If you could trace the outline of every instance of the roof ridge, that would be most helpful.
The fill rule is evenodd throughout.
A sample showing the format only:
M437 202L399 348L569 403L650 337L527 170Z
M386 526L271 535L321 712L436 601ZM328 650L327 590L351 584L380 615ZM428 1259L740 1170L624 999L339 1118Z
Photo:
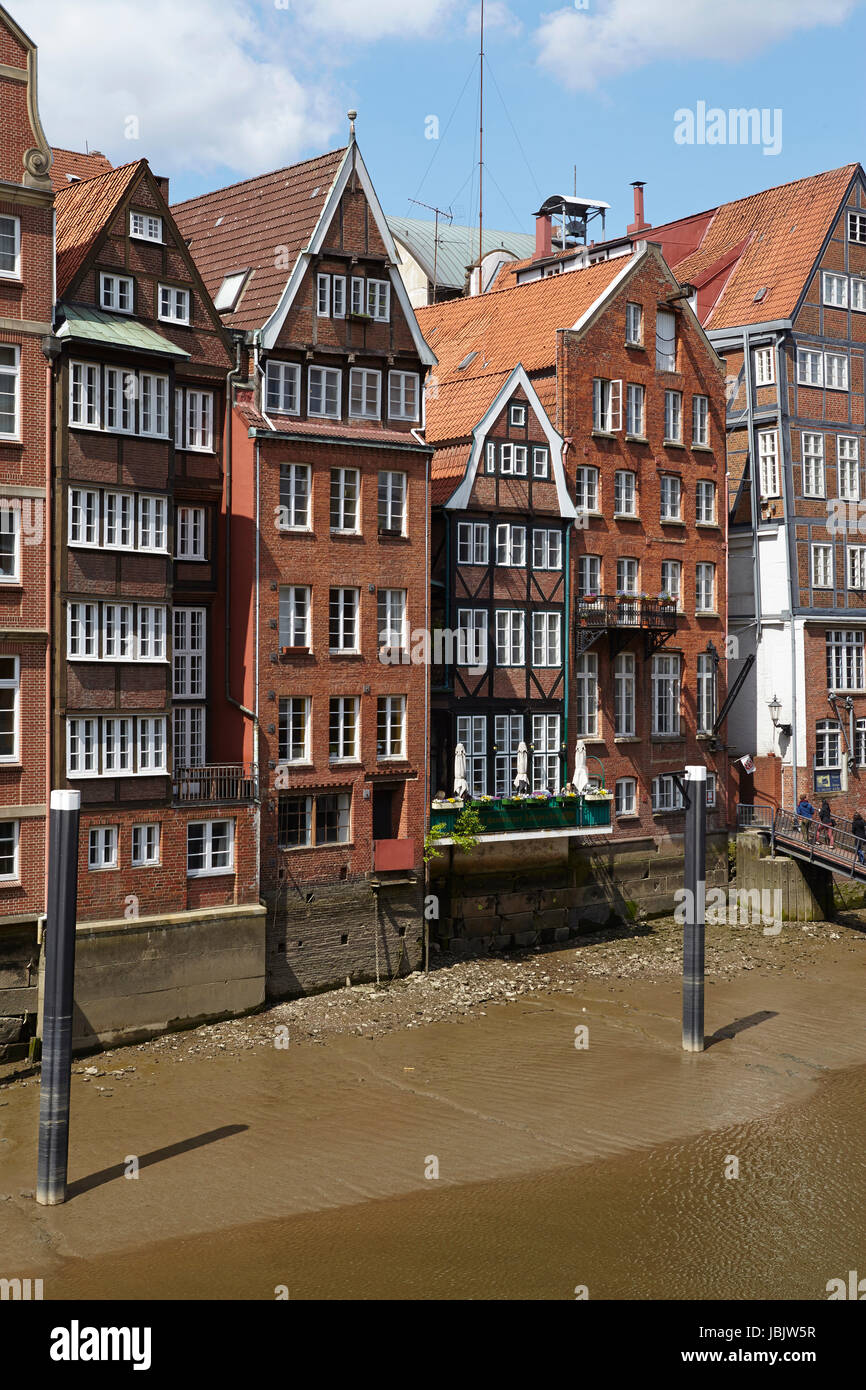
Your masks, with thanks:
M88 179L76 180L58 190L55 195L56 199L60 198L66 193L83 188L91 189L102 180L107 179L121 173L128 172L143 165L149 168L149 164L146 156L123 165L113 167Z
M174 204L172 208L185 208L202 201L258 181L269 178L301 168L306 164L310 164L321 160L330 158L337 154L344 155L349 148L347 144L290 165L285 166L227 184L221 187Z
M606 259L566 272L559 276L542 276L535 280L485 291L479 295L465 296L441 302L434 305L420 306L415 310L416 314L428 314L431 309L450 309L456 305L467 305L475 302L484 303L498 296L534 288L542 284L561 283L566 280L566 276L570 277L598 269L602 266L608 266L619 260L625 262L632 258L634 252L631 255Z

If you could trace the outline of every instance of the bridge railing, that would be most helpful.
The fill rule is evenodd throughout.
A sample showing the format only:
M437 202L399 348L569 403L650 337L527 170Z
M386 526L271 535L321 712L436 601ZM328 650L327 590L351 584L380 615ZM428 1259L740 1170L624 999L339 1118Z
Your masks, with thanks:
M776 807L768 803L763 804L756 803L752 804L737 804L737 830L743 830L753 828L772 829Z
M824 856L838 860L840 869L848 868L853 872L858 867L866 868L866 839L854 836L851 820L833 816L835 826L825 825L817 816L806 818L789 811L779 810L776 814L773 826L774 837L800 841L810 849L810 858L814 858L816 850Z

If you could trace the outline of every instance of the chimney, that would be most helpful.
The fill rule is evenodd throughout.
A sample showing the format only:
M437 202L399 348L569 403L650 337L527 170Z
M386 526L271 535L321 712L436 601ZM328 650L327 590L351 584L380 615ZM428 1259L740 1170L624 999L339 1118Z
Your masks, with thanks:
M631 186L634 190L634 222L627 227L628 234L636 234L649 229L652 225L645 221L644 210L644 197L643 190L645 186L645 181L634 181Z
M538 214L536 218L536 239L535 258L538 259L550 256L552 252L552 219L550 215Z

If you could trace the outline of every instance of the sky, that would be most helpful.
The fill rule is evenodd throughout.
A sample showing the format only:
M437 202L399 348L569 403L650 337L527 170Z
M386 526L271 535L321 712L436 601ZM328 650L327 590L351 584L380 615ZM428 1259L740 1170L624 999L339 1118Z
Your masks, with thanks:
M412 198L452 211L456 223L478 223L479 5L476 0L141 0L2 0L40 48L40 112L51 144L101 150L117 165L145 156L157 174L170 176L173 202L342 146L348 135L347 109L357 109L357 138L386 213L431 218ZM606 234L618 234L632 218L632 180L646 180L646 218L655 224L778 184L865 158L866 130L861 57L866 48L866 0L570 0L558 6L526 0L485 0L484 219L486 227L531 231L540 202L553 193L573 193L610 203ZM763 112L763 124L744 141L726 114L742 107Z

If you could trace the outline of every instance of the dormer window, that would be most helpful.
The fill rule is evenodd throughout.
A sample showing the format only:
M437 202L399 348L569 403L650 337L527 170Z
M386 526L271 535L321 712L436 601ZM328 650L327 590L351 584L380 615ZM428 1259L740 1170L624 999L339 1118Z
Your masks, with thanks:
M246 269L239 272L231 273L224 278L214 300L214 305L218 313L229 313L234 312L250 272Z
M20 279L20 221L18 217L0 216L0 277Z
M390 283L386 281L374 280L367 280L367 314L376 321L388 321L390 316Z
M190 304L191 298L189 290L165 285L159 285L159 319L164 322L168 322L186 325L190 325Z
M511 426L520 427L524 427L526 423L526 406L519 404L515 404L510 406L509 421Z
M135 239L162 244L163 240L163 221L161 217L137 212L130 212L130 236Z
M134 311L134 283L132 278L113 274L100 273L100 305L101 309L130 314Z

